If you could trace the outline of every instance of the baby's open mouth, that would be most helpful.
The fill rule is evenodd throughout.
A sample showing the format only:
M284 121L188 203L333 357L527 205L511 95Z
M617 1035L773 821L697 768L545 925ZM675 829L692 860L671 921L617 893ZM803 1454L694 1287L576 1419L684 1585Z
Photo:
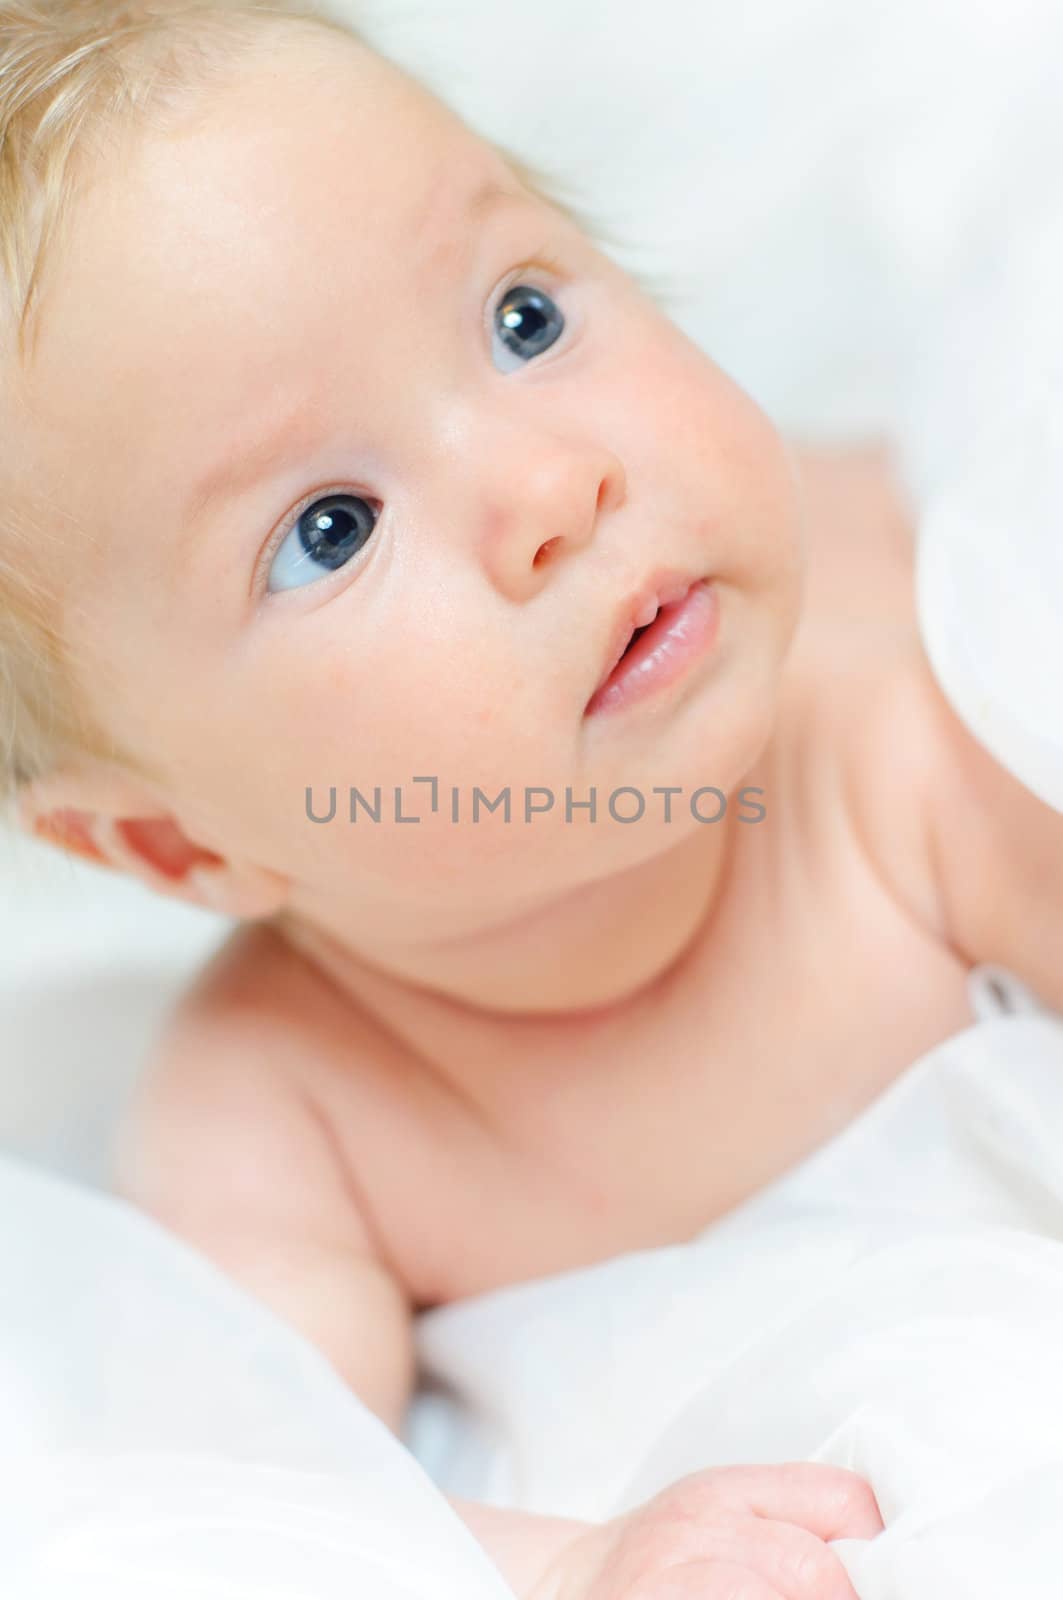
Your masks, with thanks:
M634 644L648 629L656 620L656 615L651 622L635 629L621 657L621 661ZM661 614L659 609L657 615Z
M637 626L625 625L626 639L617 652L615 646L609 666L586 706L584 716L628 705L681 676L696 657L700 656L715 639L718 622L718 596L710 578L691 578L662 584L659 600L649 596L633 612L648 619Z

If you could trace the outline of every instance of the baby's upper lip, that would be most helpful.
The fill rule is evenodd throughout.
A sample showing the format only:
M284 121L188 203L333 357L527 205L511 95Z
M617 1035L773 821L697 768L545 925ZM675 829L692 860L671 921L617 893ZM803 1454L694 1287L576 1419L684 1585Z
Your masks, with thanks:
M671 567L657 569L621 604L611 631L605 657L606 666L594 688L594 694L603 686L623 654L635 630L652 622L658 610L665 605L682 598L694 583L704 575Z

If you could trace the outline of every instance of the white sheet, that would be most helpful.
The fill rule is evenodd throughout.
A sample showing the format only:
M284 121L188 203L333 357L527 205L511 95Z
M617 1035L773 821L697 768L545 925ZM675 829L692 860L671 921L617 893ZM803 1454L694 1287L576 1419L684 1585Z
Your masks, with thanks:
M358 1600L506 1600L509 1589L413 1458L351 1393L316 1351L200 1256L126 1205L10 1160L0 1160L0 1593L8 1600Z

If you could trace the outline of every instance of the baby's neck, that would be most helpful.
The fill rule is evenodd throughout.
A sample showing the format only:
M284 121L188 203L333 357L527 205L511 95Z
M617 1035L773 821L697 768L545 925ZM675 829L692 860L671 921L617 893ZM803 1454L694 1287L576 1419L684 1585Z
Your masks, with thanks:
M707 930L722 896L735 841L734 805L718 823L703 826L651 860L605 880L581 887L532 913L459 939L414 948L377 965L372 952L364 956L329 918L286 910L271 923L275 930L353 999L387 1020L390 1027L411 1004L436 1011L441 1022L551 1020L576 1024L611 1018L667 981Z

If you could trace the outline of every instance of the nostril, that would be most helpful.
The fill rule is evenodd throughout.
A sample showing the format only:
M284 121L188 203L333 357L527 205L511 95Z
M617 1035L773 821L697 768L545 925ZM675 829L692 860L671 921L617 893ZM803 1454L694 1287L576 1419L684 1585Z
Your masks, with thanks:
M544 542L537 551L533 560L533 566L538 566L548 555L551 550L559 541L559 537L554 537Z

